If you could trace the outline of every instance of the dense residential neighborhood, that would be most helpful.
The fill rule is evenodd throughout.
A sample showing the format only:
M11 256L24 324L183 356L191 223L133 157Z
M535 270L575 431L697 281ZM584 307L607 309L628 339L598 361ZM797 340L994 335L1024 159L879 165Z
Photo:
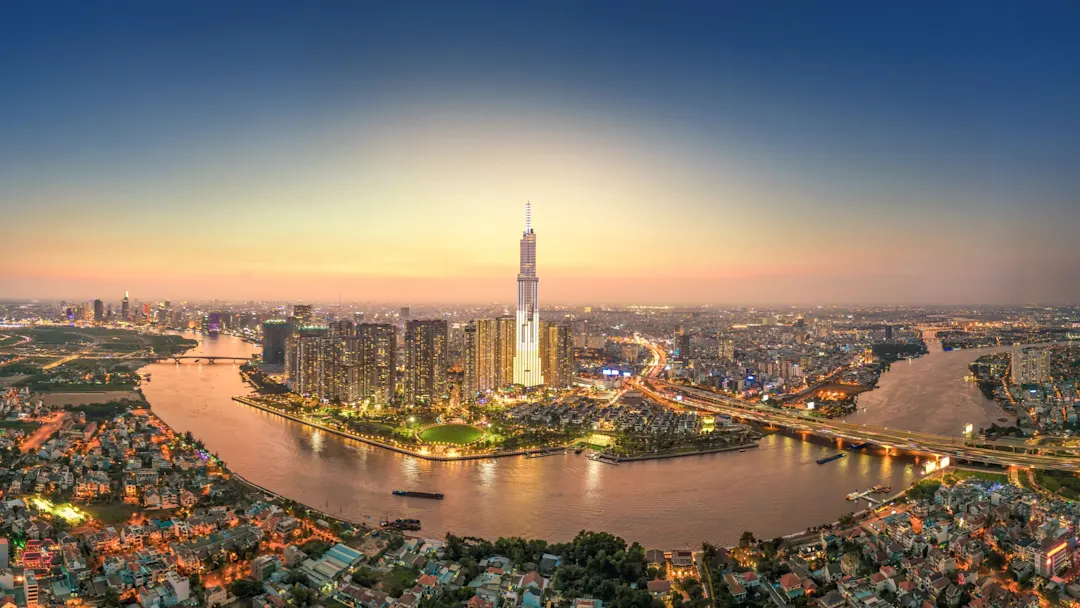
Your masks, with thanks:
M10 389L0 403L6 426L0 441L3 468L0 472L0 606L293 606L347 606L355 608L593 608L817 605L823 608L1020 608L1080 596L1074 563L1080 506L1050 494L1028 475L956 471L921 481L904 498L788 539L757 540L747 531L736 547L670 547L647 549L605 533L582 532L569 544L539 540L435 537L353 525L278 497L235 476L194 437L177 435L147 409L133 402L50 408L25 389ZM516 416L575 417L581 412L519 408ZM666 424L701 423L675 413Z

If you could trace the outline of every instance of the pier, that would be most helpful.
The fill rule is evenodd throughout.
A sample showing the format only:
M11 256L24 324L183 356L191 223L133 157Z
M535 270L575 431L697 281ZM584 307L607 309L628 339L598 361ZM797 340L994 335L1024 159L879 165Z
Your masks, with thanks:
M877 499L872 496L875 492L873 488L869 488L860 492L854 492L848 495L847 500L856 501L864 499L868 501L872 505L876 505L881 504L881 500Z

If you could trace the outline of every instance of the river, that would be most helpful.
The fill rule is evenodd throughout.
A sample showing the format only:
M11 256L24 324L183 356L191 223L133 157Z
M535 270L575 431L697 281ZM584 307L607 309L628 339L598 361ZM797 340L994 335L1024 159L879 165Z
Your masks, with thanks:
M447 531L490 538L512 535L565 541L582 529L608 531L653 548L697 546L702 540L730 546L747 529L766 539L832 521L855 508L845 494L881 483L901 489L917 478L919 468L912 459L848 452L848 457L819 466L815 460L837 452L836 446L806 442L781 434L768 434L754 450L607 466L573 454L531 459L521 457L448 463L423 461L324 433L232 401L231 396L248 392L233 364L158 363L143 368L153 377L142 389L154 412L178 431L191 431L238 473L256 483L308 505L355 520L375 521L385 516L420 518L426 534L441 535ZM968 362L984 352L942 353L938 351L911 363L901 362L882 378L881 389L860 397L862 422L898 426L909 423L947 432L960 421L972 422L968 404L944 422L926 422L955 406L957 387L948 379L958 372L965 403L976 404L962 379ZM248 356L258 348L232 337L205 338L190 354ZM445 492L445 501L392 497L395 487ZM918 385L917 401L893 384Z
M987 428L993 423L1012 425L1016 419L1002 410L998 404L983 395L977 383L964 380L969 373L969 364L982 355L1005 351L1009 347L991 347L943 352L937 340L928 340L929 354L919 358L896 362L880 376L878 389L858 395L858 411L845 419L850 422L952 436L962 436L966 425L970 423L974 429Z

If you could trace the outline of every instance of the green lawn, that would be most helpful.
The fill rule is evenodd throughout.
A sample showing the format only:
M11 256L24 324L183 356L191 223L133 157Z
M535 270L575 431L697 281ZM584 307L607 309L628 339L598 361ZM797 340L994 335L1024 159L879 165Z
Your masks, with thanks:
M424 442L455 444L467 444L479 440L484 434L483 430L475 426L464 424L445 424L431 427L421 432L420 437Z
M960 479L969 479L971 478L1004 483L1008 483L1008 477L1006 472L985 471L980 471L959 469L948 472L948 475Z
M131 518L132 514L140 510L137 505L133 505L121 503L103 503L86 505L83 509L90 514L95 519L107 524L115 524L124 522ZM155 511L154 517L159 517L156 513Z

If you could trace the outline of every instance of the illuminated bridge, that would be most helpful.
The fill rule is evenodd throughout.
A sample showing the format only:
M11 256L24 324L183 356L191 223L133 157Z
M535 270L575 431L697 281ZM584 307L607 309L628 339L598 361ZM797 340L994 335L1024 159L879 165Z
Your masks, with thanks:
M172 360L178 364L183 361L200 362L206 362L213 364L219 361L238 362L247 362L252 360L252 357L219 356L217 355L141 355L128 357L120 356L113 356L107 357L99 356L93 357L83 356L82 359L98 359L151 361L154 362L168 360Z
M725 396L705 390L670 383L651 377L646 382L636 378L633 383L648 396L659 401L706 411L820 437L857 443L868 442L894 452L905 452L943 457L948 455L954 462L961 461L1002 466L1016 466L1062 470L1078 470L1080 463L1076 448L1016 444L983 439L968 439L844 422L813 417L798 410L784 409ZM673 400L672 394L680 395L681 399Z

